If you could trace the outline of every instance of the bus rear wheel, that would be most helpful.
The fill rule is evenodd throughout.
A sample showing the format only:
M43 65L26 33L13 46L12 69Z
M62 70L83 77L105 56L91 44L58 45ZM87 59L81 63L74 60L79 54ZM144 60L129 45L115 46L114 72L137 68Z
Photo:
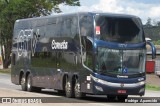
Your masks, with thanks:
M21 83L21 87L23 91L26 91L27 90L26 79L24 74L23 73L20 83Z
M27 91L32 92L34 88L33 89L32 82L32 77L30 73L27 78Z
M66 78L65 89L66 97L71 98L73 97L73 92L71 80L70 82L68 78Z
M75 83L74 90L74 94L76 98L81 98L85 97L85 94L81 92L81 87L79 82L77 78Z

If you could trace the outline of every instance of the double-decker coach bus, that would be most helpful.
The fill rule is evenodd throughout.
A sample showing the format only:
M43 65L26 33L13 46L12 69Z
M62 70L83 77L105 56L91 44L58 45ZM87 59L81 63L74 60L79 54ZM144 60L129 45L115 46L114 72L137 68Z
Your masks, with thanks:
M22 19L15 21L12 48L12 63L11 80L13 84L21 85L23 91L39 91L44 88L57 90L60 92L64 92L67 97L74 97L79 98L84 96L87 94L103 95L107 95L108 99L112 99L116 98L121 99L127 98L128 95L138 95L143 96L145 93L145 82L146 78L145 74L146 54L146 43L150 44L152 49L152 58L155 58L156 50L153 44L149 42L146 42L142 25L140 18L136 16L120 14L101 13L87 12L80 12L76 13L64 14L36 18Z

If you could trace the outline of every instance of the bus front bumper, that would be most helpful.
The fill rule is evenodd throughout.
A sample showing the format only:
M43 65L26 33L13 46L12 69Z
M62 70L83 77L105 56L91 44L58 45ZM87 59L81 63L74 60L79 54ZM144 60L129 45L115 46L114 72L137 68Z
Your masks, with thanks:
M143 81L135 83L114 83L106 81L93 77L92 76L93 82L93 93L99 95L97 94L109 95L107 94L112 95L138 95L143 96L145 92L145 81Z

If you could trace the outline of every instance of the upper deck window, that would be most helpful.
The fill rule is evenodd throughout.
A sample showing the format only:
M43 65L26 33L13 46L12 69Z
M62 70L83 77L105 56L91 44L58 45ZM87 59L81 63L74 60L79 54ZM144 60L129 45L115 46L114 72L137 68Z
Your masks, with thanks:
M80 22L79 20L80 26L80 30L81 36L87 36L92 37L93 35L93 21L92 16L82 15L80 17Z
M139 43L144 41L143 33L142 31L142 27L140 19L136 18L132 18L116 17L97 16L96 17L96 37L99 39L111 42L126 43Z

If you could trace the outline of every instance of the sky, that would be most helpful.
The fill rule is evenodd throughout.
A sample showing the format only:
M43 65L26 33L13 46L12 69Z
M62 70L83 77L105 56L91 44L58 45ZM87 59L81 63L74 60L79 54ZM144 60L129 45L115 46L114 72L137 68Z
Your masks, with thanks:
M81 5L80 7L76 6L73 7L64 5L64 4L59 5L59 6L63 13L67 13L81 11L97 11L113 13L129 14L139 16L142 20L142 21L144 25L149 17L154 21L160 21L160 0L80 0Z

